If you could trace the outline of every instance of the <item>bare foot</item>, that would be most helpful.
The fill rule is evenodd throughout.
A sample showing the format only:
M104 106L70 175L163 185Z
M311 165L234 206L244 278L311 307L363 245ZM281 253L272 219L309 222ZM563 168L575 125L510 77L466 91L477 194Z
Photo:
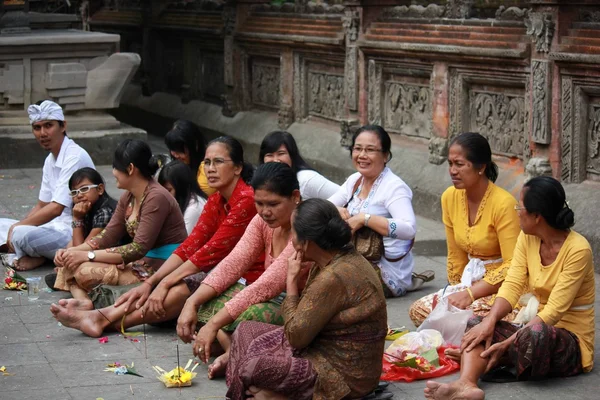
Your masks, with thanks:
M461 354L460 349L456 348L449 348L445 350L445 355L450 359L460 364L461 360Z
M213 363L209 365L208 370L208 378L211 379L224 376L225 375L228 362L229 355L228 351L215 359Z
M287 397L276 392L270 390L264 389L259 388L255 386L250 386L246 393L250 397L252 397L257 400L283 400L287 399Z
M485 396L484 392L474 384L458 380L448 384L443 384L433 381L428 381L426 385L427 385L424 391L425 398L439 400L484 400Z
M92 301L88 299L84 300L74 299L62 299L57 303L61 306L66 308L70 310L93 310L94 308Z
M60 305L52 304L51 307L51 311L56 319L63 325L75 329L79 330L83 333L91 337L99 337L102 335L104 328L103 324L108 322L97 310L89 311L85 310L69 309Z
M44 264L46 259L43 257L34 257L24 256L15 260L13 264L15 269L19 271L25 271L32 270Z

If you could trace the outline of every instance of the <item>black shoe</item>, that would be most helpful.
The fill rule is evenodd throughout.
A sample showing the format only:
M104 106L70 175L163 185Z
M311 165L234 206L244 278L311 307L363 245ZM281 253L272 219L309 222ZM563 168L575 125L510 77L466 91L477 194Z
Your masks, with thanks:
M51 273L47 275L46 275L44 279L46 284L50 289L55 290L54 287L57 277L57 273Z

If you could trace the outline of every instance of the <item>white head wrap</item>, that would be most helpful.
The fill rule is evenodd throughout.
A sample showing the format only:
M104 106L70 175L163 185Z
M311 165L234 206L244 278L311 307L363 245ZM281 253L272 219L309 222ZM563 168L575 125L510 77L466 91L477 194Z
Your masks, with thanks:
M32 124L41 121L51 120L64 121L64 117L63 110L57 103L47 100L38 105L33 104L28 107L27 111L29 116L30 124Z

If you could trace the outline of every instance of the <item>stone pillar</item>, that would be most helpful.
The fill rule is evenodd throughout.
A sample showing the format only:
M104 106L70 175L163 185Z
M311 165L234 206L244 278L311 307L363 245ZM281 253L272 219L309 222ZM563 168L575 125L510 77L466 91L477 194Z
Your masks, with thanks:
M278 117L278 126L282 129L286 129L294 122L293 97L293 87L294 65L294 55L292 49L286 48L288 49L283 50L280 57L280 101Z
M351 139L353 135L360 126L359 117L359 49L356 43L360 32L360 25L362 8L357 6L361 3L355 4L350 4L350 1L346 6L342 20L345 33L345 54L344 77L344 90L346 101L345 108L346 116L340 123L340 133L341 135L340 144L345 147L351 146Z
M224 25L223 31L224 35L224 92L221 97L223 102L222 110L222 114L228 117L232 117L236 115L240 108L239 103L236 99L234 94L235 88L234 70L236 63L234 61L235 48L233 36L236 25L236 6L226 5L222 13Z
M429 144L429 162L438 165L442 164L446 160L448 151L449 107L449 71L448 64L444 62L436 62L433 67L431 79L433 90L432 119L433 117L431 134Z

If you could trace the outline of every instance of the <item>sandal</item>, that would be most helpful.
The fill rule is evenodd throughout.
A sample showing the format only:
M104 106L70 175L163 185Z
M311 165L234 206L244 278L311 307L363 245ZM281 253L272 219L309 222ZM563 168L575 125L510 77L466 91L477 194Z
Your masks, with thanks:
M361 398L361 400L387 400L393 398L394 394L386 391L378 391L376 390Z
M57 273L50 273L44 277L45 282L48 288L49 288L54 291L54 286L56 282L57 277Z
M435 272L431 270L428 270L418 273L413 272L412 275L413 278L422 280L424 282L428 282L432 281L435 277Z
M505 366L501 366L491 370L487 373L481 376L481 380L486 382L501 383L510 383L515 382L518 380L514 372L514 368L509 367Z

